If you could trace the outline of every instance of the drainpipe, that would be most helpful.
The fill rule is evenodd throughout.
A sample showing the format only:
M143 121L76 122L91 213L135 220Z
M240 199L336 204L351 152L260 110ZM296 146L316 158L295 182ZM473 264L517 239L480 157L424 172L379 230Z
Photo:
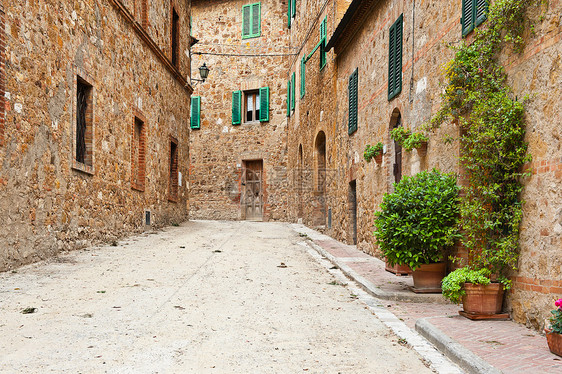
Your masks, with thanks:
M413 0L412 17L412 65L411 70L412 68L410 83L409 98L409 102L412 103L414 99L413 100L414 80L414 70L415 48L415 0Z

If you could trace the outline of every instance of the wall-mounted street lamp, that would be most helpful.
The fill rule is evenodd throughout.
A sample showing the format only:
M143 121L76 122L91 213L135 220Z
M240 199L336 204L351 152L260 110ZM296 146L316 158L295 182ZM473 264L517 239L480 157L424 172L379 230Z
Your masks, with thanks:
M199 72L201 79L191 78L190 78L192 83L192 87L194 87L196 86L198 82L204 82L207 78L210 70L206 65L206 63L205 63L200 67L199 68Z

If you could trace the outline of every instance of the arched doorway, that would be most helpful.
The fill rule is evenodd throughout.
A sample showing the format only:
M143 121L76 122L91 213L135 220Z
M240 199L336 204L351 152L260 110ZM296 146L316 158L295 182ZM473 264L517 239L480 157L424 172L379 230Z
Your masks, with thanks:
M303 182L304 177L303 175L304 171L303 150L302 144L299 145L298 158L297 182L298 196L298 218L303 218L303 196L304 190L303 192L304 187Z
M315 225L322 226L326 224L326 150L326 137L324 132L320 131L317 136L315 142L315 158L316 168L315 199L314 219Z
M397 183L402 179L402 147L400 143L396 141L393 141L393 151L394 155L393 160L393 166L392 168L393 176L391 179L392 182ZM393 111L390 122L389 131L393 130L395 128L402 126L402 119L400 111L397 108Z

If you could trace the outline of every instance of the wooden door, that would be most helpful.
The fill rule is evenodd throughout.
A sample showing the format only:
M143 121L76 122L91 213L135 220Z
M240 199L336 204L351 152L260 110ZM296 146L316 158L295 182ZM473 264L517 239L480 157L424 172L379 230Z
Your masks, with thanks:
M242 207L244 218L247 220L263 220L263 160L256 160L254 161L245 161L245 166L242 177L242 186L243 192Z

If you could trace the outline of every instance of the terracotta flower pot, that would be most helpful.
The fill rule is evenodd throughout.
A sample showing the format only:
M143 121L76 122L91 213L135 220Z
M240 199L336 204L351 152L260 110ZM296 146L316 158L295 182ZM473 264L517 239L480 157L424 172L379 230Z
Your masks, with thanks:
M428 142L422 142L420 146L417 148L416 149L420 157L425 157L427 153Z
M550 332L553 330L546 328L545 329L545 330L548 346L551 352L559 356L562 356L562 335L554 332Z
M464 312L472 314L491 315L500 313L502 308L503 300L503 285L499 283L491 283L487 285L481 285L477 284L465 283L463 287L466 293L462 299Z
M392 266L387 262L385 262L385 270L397 275L408 275L412 274L412 272L411 268L407 265L400 265L394 264L396 265Z
M441 282L446 273L446 262L438 262L440 263L426 264L420 266L420 267L413 271L414 292L425 293L441 293Z
M381 164L382 163L383 155L381 154L377 154L379 155L375 156L375 160L377 164Z

